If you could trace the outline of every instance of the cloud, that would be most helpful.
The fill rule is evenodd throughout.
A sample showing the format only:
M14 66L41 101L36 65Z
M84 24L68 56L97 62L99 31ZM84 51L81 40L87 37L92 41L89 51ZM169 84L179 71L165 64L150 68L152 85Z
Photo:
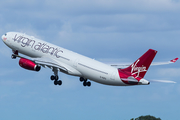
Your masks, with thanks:
M9 0L2 3L1 8L4 13L11 14L11 16L8 16L1 14L1 19L3 23L8 23L7 29L13 28L19 31L23 27L27 29L38 29L42 31L45 31L49 29L49 33L51 30L55 31L63 29L64 26L68 21L74 33L78 31L83 32L113 32L134 31L155 30L159 30L168 29L169 25L169 20L177 20L177 22L179 18L177 15L176 19L167 17L166 18L167 14L172 14L177 12L180 8L180 4L172 2L169 0L145 0L147 1L139 0L135 1L131 0L125 1L120 1L116 0L110 1L107 0L102 2L102 0L84 1L79 0L77 1L69 0L67 1L63 0L59 1L55 0L49 1L34 1L25 2L17 0L15 1ZM164 14L160 16L158 14L162 12Z
M167 68L163 69L159 69L158 71L158 75L159 74L163 76L175 77L179 77L180 76L179 71L180 73L180 68Z
M107 0L103 0L105 1L99 0L94 0L90 1L82 0L75 0L77 1L70 0L66 1L64 0L58 1L55 0L51 1L47 1L43 4L48 7L53 8L60 11L60 14L67 14L81 15L86 13L87 14L115 14L119 13L140 12L153 12L173 11L179 9L180 4L177 1L176 3L172 1L168 0L135 0L137 1L131 0L124 1L114 0L109 1Z
M87 56L105 62L133 62L150 48L159 50L155 60L158 62L165 59L171 60L174 57L178 57L180 26L179 21L180 5L179 0L93 0L89 1L83 0L38 0L25 1L19 0L7 0L0 3L0 34L10 31L14 31L23 32L49 42L58 45ZM26 119L30 112L33 117L37 115L39 119L46 119L49 117L57 116L58 112L50 112L57 111L61 108L63 113L60 118L67 118L67 113L73 114L75 119L84 118L87 112L83 111L88 111L95 116L98 110L106 114L111 107L113 111L114 118L118 118L119 110L123 114L131 108L133 112L139 107L140 112L145 113L144 111L154 111L154 105L158 106L155 112L161 110L162 106L169 108L167 103L171 102L176 104L171 104L173 109L164 109L163 112L174 113L172 116L167 114L166 119L170 119L174 116L178 116L174 111L178 110L178 95L180 92L178 81L176 84L170 84L160 83L147 86L120 87L108 86L103 85L93 82L91 88L84 88L78 77L70 76L60 73L59 76L63 83L62 86L54 86L49 77L54 73L49 68L43 69L39 72L28 71L21 68L17 65L18 60L12 61L10 57L12 51L1 42L0 54L1 54L0 86L1 90L1 104L7 109L2 111L5 115L10 113L12 118L16 118L19 113L23 114L22 119ZM171 80L175 80L179 78L179 63L172 65L151 67L147 74L146 78L159 78ZM99 119L105 119L112 116L108 115ZM125 115L120 119L128 119ZM97 106L101 106L96 111ZM126 111L121 109L126 107ZM129 114L139 114L135 112ZM77 106L79 111L77 115ZM14 111L15 108L19 111ZM6 118L7 116L1 117Z

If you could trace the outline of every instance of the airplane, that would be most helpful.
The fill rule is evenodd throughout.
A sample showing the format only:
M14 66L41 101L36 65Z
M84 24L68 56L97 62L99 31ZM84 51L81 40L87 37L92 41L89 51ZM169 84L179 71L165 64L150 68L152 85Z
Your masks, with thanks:
M28 35L23 33L15 32L8 32L2 36L2 40L8 47L12 49L13 53L11 57L13 59L20 58L19 63L20 66L25 69L35 71L40 71L41 67L53 69L52 70L54 74L49 78L54 81L54 85L61 85L62 81L59 78L58 73L59 71L69 75L78 76L81 82L83 82L83 86L91 86L90 80L99 83L106 85L117 86L121 86L144 85L149 85L150 81L143 79L149 67L153 64L152 62L157 52L156 50L150 49L146 52L139 58L133 63L129 65L125 68L119 68L118 65L108 65L98 61L79 54L63 48L44 41ZM177 58L172 60L164 63L162 62L153 65L157 65L174 63L179 59ZM25 55L31 58L26 58L19 55L20 53Z

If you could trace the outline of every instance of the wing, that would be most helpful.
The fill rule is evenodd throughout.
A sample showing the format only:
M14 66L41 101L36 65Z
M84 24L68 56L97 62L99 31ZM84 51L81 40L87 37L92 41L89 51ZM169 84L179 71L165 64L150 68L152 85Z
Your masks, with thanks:
M39 58L32 58L32 60L33 62L46 68L47 67L53 70L62 72L68 74L76 76L81 76L81 73L79 71L72 67L60 61L58 61L54 59L47 57L43 57Z
M72 67L67 64L66 64L62 62L48 57L34 58L28 58L30 57L26 58L26 59L28 59L32 61L36 64L45 68L47 67L51 69L55 72L57 73L58 71L71 75L78 76L82 76L82 75L79 71ZM20 56L17 54L16 54L11 55L17 57L21 58L25 58L25 57Z
M150 65L162 65L174 63L180 58L176 58L169 61L165 62L155 62Z
M39 58L27 58L25 59L28 59L32 61L36 64L41 66L45 68L48 67L51 69L52 69L66 73L68 73L68 69L65 67L64 67L63 63L61 63L53 59L46 57L43 57ZM15 57L24 58L26 57L19 56L21 55L18 55L18 52L15 51L14 53L16 54L12 54L12 57Z
M158 65L162 65L174 63L180 58L176 58L169 61L165 62L153 62L152 61L151 66ZM132 64L112 64L111 66L118 68L125 68L131 65Z
M32 61L37 64L40 65L45 68L47 67L51 69L57 69L59 71L66 73L68 73L68 69L65 67L64 66L64 65L59 62L58 62L55 60L50 58L44 57L40 58L33 58Z

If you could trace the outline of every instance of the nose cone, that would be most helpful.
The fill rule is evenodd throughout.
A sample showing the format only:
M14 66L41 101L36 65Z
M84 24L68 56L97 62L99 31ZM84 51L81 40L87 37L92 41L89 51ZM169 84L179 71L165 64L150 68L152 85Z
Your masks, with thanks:
M2 38L3 42L6 42L7 38L7 34L3 34L5 35L2 35Z
M6 41L7 37L6 39L5 35L2 35L2 40L5 41Z
M2 36L2 40L3 40L4 36L3 34Z

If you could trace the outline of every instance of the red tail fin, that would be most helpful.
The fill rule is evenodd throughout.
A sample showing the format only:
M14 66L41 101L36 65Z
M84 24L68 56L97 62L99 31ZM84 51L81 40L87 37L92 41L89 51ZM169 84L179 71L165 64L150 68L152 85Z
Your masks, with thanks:
M128 67L124 69L121 69L121 71L125 71L123 72L128 73L136 78L136 77L143 78L145 75L149 67L155 56L157 52L156 50L150 49L145 53L131 65Z

